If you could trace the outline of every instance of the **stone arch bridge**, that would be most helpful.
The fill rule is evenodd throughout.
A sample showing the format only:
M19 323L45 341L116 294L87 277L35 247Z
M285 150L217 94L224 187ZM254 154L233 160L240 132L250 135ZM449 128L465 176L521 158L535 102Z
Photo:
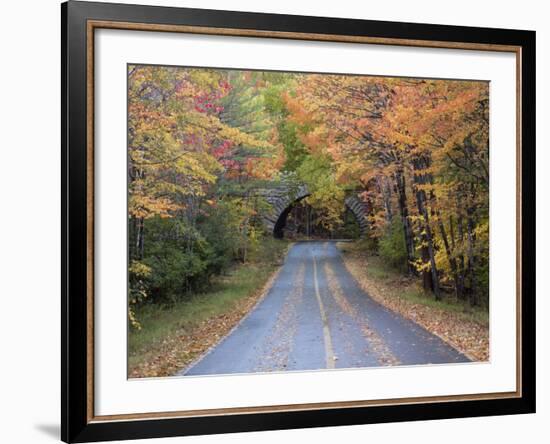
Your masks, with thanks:
M261 192L268 204L268 207L262 216L265 226L274 236L279 238L283 237L283 231L286 224L287 217L294 205L311 194L304 184L292 187L285 185L275 188L264 190ZM358 224L360 231L360 236L365 237L367 229L367 216L368 212L365 203L356 195L351 194L346 197L344 203L354 216Z

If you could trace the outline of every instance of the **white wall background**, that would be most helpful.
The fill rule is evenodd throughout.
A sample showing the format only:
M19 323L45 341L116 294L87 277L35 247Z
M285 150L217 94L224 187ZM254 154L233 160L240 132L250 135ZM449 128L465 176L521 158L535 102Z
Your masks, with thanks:
M0 395L0 438L1 442L38 444L58 441L60 400L59 392L60 258L60 19L59 0L29 0L3 3L0 48ZM550 189L550 175L545 171L550 158L547 122L550 115L545 102L550 101L550 28L544 2L534 0L512 1L495 1L463 0L459 2L445 2L433 0L360 2L351 0L279 0L267 2L248 0L167 0L131 1L117 0L122 2L280 13L525 29L537 30L537 191L538 250L537 254L538 414L531 415L268 432L202 437L175 438L148 442L223 443L335 442L348 443L382 442L386 444L401 442L438 443L490 442L509 443L525 440L532 443L547 442L550 417L550 385L545 377L550 372L549 323L545 322L550 306L547 297L550 285L543 279L550 262L542 252L550 250L550 236L545 228L549 223L550 203L544 191Z

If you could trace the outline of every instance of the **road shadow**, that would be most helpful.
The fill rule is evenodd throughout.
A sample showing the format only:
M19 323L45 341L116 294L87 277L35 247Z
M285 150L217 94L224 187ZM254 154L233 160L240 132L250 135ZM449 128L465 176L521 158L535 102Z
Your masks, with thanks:
M43 433L43 434L55 439L56 441L60 439L60 425L58 424L35 424L35 429Z

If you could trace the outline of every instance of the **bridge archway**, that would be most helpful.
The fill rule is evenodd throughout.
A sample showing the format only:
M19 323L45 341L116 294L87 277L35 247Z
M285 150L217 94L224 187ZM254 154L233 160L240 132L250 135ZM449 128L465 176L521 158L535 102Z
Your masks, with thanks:
M305 198L310 195L308 194L300 197L295 200L288 205L278 216L273 228L273 235L275 238L282 239L284 236L284 228L286 227L286 223L288 215L294 206Z
M310 195L307 187L302 186L294 193L282 193L267 200L273 209L264 219L268 229L272 230L274 238L283 238L287 219L290 212L295 205ZM365 237L367 230L367 209L364 203L357 196L349 196L344 199L345 206L353 215L359 227L360 237Z

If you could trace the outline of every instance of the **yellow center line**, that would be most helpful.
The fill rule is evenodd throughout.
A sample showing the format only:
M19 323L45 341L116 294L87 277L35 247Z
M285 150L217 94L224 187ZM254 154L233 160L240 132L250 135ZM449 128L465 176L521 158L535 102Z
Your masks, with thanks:
M313 254L313 262L314 284L316 296L318 303L320 311L323 327L324 342L326 359L326 365L329 370L335 368L335 362L334 355L331 338L328 321L324 307L321 299L318 282L317 275L317 265L316 260Z

